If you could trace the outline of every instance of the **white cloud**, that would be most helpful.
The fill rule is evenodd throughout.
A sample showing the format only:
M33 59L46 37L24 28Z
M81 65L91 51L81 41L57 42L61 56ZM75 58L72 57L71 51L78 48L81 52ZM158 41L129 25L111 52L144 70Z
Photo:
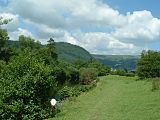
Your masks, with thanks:
M105 3L100 0L47 0L12 0L9 4L5 11L10 13L5 14L15 19L7 25L11 38L17 38L21 34L32 36L40 40L44 43L51 37L55 37L55 41L63 41L82 46L88 50L93 53L106 54L136 54L142 52L138 50L142 50L147 44L159 41L160 35L160 19L153 17L150 11L145 10L141 11L135 11L132 13L120 14L119 11L112 8ZM20 16L28 27L34 29L34 33L29 32L29 30L24 28L22 29L19 24L20 22L19 18ZM89 28L104 28L107 30L92 32ZM87 28L87 32L83 32L82 28L85 29ZM112 28L112 31L109 29Z
M111 52L111 54L115 54L119 53L126 50L127 52L122 52L126 55L128 51L134 51L136 50L136 48L133 44L129 44L125 43L122 42L117 39L113 38L110 34L106 33L99 32L89 33L82 33L78 32L80 33L74 35L74 37L77 41L81 41L80 42L79 44L88 50L93 53L106 54L110 54L109 52ZM133 52L129 52L131 53Z
M18 39L20 35L31 36L29 37L35 38L33 34L27 30L26 29L18 28L17 30L13 32L9 32L10 39L13 40L18 40Z
M145 11L137 11L132 13L134 14L129 14L126 16L127 22L128 20L127 24L120 28L117 28L115 32L112 33L113 36L118 39L124 42L128 42L133 43L136 45L141 45L145 43L143 42L150 42L158 40L158 39L160 36L160 20L156 18L153 17L149 11L143 10Z
M57 28L75 28L80 27L85 24L86 25L94 25L92 26L103 25L107 26L109 25L120 26L124 25L126 20L123 17L118 11L113 9L106 4L103 4L102 2L95 0L83 0L79 1L75 0L46 0L48 1L40 0L12 0L10 4L8 9L9 11L20 15L24 18L40 24L45 24L52 27ZM118 18L119 19L121 20L119 22ZM29 10L28 8L29 5Z

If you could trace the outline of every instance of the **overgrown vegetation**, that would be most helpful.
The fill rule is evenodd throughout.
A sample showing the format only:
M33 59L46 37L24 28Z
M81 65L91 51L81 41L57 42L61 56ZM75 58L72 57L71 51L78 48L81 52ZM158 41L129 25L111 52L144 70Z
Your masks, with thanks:
M103 65L96 61L92 59L86 62L79 60L71 64L63 62L58 60L58 56L55 47L55 42L51 37L49 41L48 40L48 44L42 47L41 43L35 40L30 37L23 36L19 36L19 47L13 46L11 47L9 44L9 38L6 30L0 28L0 119L4 120L9 119L13 119L17 120L22 119L39 119L37 120L48 118L54 116L56 111L51 111L50 106L50 101L53 97L59 100L67 99L67 97L78 96L82 92L87 91L93 87L96 86L96 82L97 76L105 75L110 72L110 68Z

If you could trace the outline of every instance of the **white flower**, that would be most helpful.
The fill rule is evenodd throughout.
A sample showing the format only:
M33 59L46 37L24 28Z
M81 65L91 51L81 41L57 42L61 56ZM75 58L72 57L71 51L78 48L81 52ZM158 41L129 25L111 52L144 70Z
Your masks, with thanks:
M57 102L55 99L51 99L51 101L50 101L52 106L55 106Z

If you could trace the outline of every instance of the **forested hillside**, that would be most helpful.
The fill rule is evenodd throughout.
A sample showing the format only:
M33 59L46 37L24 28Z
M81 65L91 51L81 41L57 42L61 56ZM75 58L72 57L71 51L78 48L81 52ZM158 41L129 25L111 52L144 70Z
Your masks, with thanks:
M88 61L92 58L93 58L91 54L87 51L81 47L79 46L73 45L69 43L61 42L57 42L56 45L57 55L58 53L59 59L70 62L72 62L77 60Z
M56 48L56 52L58 55L58 59L62 60L66 62L75 62L77 60L88 61L92 58L93 58L91 54L83 48L79 46L64 42L56 42L55 44ZM10 46L18 48L19 46L19 41L9 41Z

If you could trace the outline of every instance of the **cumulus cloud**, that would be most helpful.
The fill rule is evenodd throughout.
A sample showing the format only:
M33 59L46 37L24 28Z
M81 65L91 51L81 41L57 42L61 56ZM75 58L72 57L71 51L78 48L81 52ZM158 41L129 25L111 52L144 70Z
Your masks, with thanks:
M76 40L81 42L79 44L85 48L89 51L91 51L93 53L106 54L110 54L110 53L114 54L118 54L121 51L125 51L126 49L125 55L127 52L128 51L135 50L136 48L137 47L132 44L122 43L124 42L122 42L117 39L113 38L110 34L106 33L99 32L89 33L82 33L78 32L80 33L74 35L75 39L78 39ZM117 51L112 51L114 49Z
M9 32L10 39L13 40L18 40L19 36L21 35L30 36L30 37L35 38L35 37L32 33L25 29L19 28L17 30L13 32Z
M146 10L140 11L134 11L133 13L127 12L129 13L123 14L119 13L119 11L114 9L105 3L100 0L79 0L81 1L73 0L46 0L48 1L40 0L11 0L5 10L5 12L9 12L5 15L14 18L12 23L8 24L7 27L12 38L16 37L21 34L32 36L40 40L45 43L49 37L55 37L56 41L62 41L69 42L73 44L79 45L90 51L91 53L108 54L136 54L140 52L145 46L147 44L159 41L160 35L160 19L153 17L151 12ZM25 24L34 30L34 33L30 32L30 30L26 28L23 28L19 25L20 21L19 16ZM101 31L92 31L91 28L95 29L97 28Z
M45 24L52 27L61 28L78 28L82 26L83 25L92 25L96 26L103 25L107 26L110 25L121 26L125 24L125 20L121 14L116 10L113 9L106 4L103 4L102 2L95 0L83 0L79 1L75 0L46 0L48 1L40 0L12 0L8 7L8 11L21 15L24 18L40 24ZM119 22L118 19L122 19ZM29 10L28 8L29 5Z
M150 42L158 40L158 39L160 36L160 20L152 16L151 12L145 10L143 11L139 11L133 12L133 14L128 13L126 17L127 21L127 24L120 28L117 28L115 32L112 33L113 36L118 39L124 42L128 42L133 43L136 45L141 45L145 43L143 42Z

